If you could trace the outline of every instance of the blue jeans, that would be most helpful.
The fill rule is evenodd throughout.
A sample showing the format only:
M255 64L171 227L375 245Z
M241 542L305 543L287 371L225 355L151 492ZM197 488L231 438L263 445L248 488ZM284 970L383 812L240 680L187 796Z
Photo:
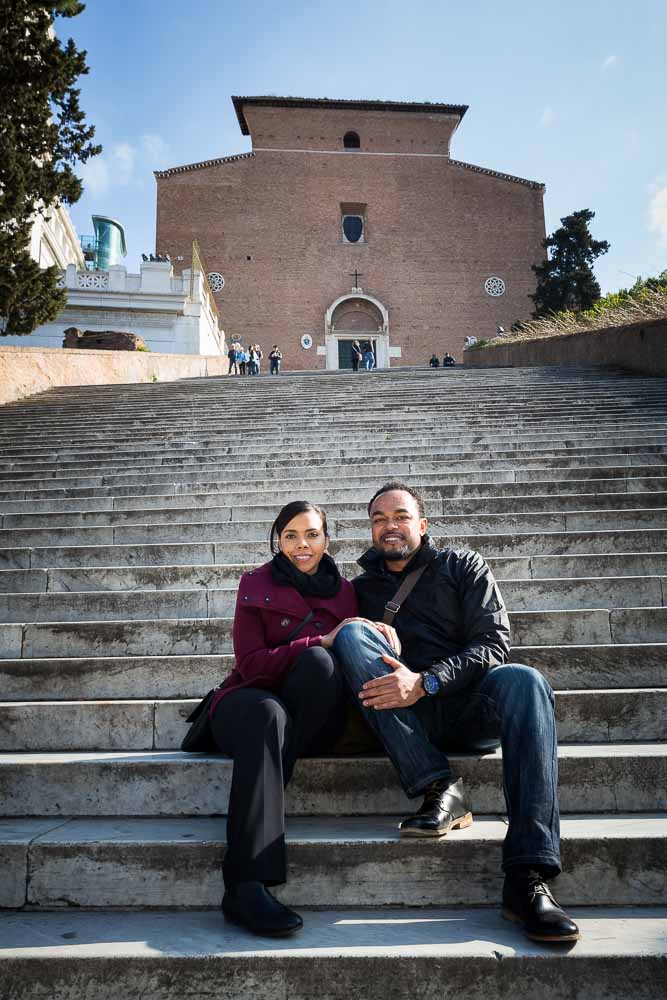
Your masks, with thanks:
M538 867L547 878L560 873L559 814L557 795L557 753L553 691L541 675L532 668L515 663L491 669L478 684L449 696L423 698L409 708L377 710L363 707L357 696L366 681L389 673L391 668L381 659L383 653L393 653L384 639L373 629L361 623L351 623L341 628L334 642L334 652L347 683L365 719L385 747L408 797L417 797L434 780L454 777L445 750L487 751L501 743L503 756L503 782L508 818L508 830L503 847L503 869L523 864Z

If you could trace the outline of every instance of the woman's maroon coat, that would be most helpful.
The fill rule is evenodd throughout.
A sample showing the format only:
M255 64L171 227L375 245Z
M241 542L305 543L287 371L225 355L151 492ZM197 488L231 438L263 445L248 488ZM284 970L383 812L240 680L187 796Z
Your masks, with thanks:
M239 585L233 627L233 642L236 666L211 704L211 714L220 699L233 690L248 687L256 687L275 692L279 690L289 669L300 654L310 647L320 645L322 638L344 619L357 616L357 603L354 588L350 582L342 579L339 593L333 598L302 596L294 587L277 584L273 581L270 562L243 575ZM314 617L303 627L297 638L287 644L281 644L312 609Z

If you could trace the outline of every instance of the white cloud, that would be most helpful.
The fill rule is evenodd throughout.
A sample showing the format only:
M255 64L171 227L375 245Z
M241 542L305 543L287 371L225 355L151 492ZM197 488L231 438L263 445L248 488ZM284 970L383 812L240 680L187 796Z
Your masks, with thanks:
M556 117L555 113L550 106L546 106L543 110L539 120L540 127L547 127L551 126L554 122Z
M602 64L601 68L603 72L605 72L611 69L618 64L619 60L617 55L611 54L606 58Z
M113 188L142 183L143 177L163 165L168 152L168 146L158 134L147 133L143 136L137 145L123 140L105 148L100 156L94 158L81 166L81 175L85 189L94 195L103 195Z
M667 182L663 179L650 186L651 198L649 205L649 229L653 232L657 233L661 243L667 244Z

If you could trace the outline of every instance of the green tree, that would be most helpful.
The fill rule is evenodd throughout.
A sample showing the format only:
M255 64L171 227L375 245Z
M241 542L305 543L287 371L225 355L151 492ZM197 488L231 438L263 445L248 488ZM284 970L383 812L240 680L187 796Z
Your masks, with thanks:
M578 311L588 309L600 298L601 291L592 269L594 261L609 250L609 242L594 240L588 226L596 214L590 210L584 209L562 218L560 227L542 242L548 256L541 265L531 267L537 277L537 289L532 298L535 304L534 318L538 318L563 310Z
M30 232L37 212L45 215L54 203L72 204L80 198L83 186L72 170L77 161L84 162L102 150L91 144L95 129L87 124L79 103L80 91L73 86L79 76L88 72L84 51L78 51L72 39L63 46L52 29L56 17L70 18L79 14L85 6L77 0L0 0L0 335L28 334L37 326L54 318L66 304L65 292L56 288L57 268L42 269L29 255Z

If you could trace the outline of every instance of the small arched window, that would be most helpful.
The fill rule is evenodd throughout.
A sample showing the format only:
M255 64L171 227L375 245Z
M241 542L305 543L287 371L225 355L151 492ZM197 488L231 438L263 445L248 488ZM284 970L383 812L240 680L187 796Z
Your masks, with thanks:
M343 138L344 149L360 149L360 139L358 134L353 131L347 131Z

